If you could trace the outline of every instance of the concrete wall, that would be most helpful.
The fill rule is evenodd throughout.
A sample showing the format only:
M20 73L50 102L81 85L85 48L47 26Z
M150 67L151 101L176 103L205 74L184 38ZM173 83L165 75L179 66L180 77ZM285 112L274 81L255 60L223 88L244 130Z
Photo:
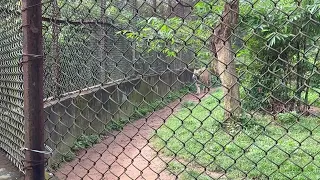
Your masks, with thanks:
M45 119L46 117L45 127L46 145L55 150L54 156L68 152L76 139L82 134L99 134L103 132L106 124L111 120L117 120L122 117L128 117L133 113L134 105L132 104L139 104L144 101L151 102L171 91L179 89L192 81L192 74L190 70L181 70L183 71L167 72L161 75L154 75L141 78L140 77L130 80L128 80L103 86L104 87L98 86L91 89L80 92L75 92L68 95L59 100L45 102Z

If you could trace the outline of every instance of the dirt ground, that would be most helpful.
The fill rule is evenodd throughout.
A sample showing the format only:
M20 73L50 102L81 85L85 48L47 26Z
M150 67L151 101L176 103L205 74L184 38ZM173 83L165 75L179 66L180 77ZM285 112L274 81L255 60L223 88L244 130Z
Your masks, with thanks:
M203 93L197 96L189 94L182 98L182 101L178 100L171 103L166 107L151 114L147 119L143 118L133 122L124 127L121 132L114 132L113 135L108 136L100 143L91 148L80 153L76 159L60 168L54 175L60 179L68 179L72 180L83 179L93 179L114 180L119 179L124 180L139 179L153 180L157 179L166 180L177 179L177 177L166 171L166 162L170 162L170 158L166 158L162 156L156 151L152 149L149 141L154 131L160 127L172 113L176 112L179 109L181 102L190 101L199 102L199 99L203 98L206 94Z
M11 161L10 162L6 156L5 152L0 149L0 180L18 180L23 179L23 175L19 170L19 169L15 167Z

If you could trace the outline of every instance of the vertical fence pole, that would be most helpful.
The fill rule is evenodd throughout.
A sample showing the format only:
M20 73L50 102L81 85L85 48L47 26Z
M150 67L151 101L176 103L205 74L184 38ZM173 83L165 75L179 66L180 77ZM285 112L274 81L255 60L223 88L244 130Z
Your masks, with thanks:
M27 149L25 153L25 180L44 180L44 154L35 152L29 150L37 150L44 151L44 136L43 101L43 51L42 28L42 21L41 0L22 0L22 17L23 39L23 75L24 97L24 107L25 129L25 146Z

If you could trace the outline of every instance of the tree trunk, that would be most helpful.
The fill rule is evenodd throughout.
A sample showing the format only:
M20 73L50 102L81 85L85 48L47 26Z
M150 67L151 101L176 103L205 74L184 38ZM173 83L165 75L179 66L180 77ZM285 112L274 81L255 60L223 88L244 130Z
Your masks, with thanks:
M296 95L298 100L297 105L297 112L301 113L302 112L309 108L307 106L302 104L301 96L303 91L307 92L305 94L307 97L308 93L309 79L305 79L307 78L303 75L306 73L306 69L304 67L304 60L308 58L305 55L306 51L306 47L307 41L306 43L306 38L301 39L303 40L298 41L297 45L298 53L297 73L297 79L296 86L297 84L296 92L297 90ZM303 50L302 58L301 60L300 52L300 48L299 44L302 44L303 47L302 52Z
M224 9L220 23L214 28L213 41L213 51L216 55L217 61L213 63L213 68L219 76L222 84L224 95L223 99L225 112L224 111L225 123L227 129L232 130L236 127L237 121L241 111L240 108L240 95L237 71L236 73L235 56L232 51L231 40L231 33L233 29L237 23L239 14L239 0L233 0L229 3L225 3Z
M58 22L57 24L57 19L59 19L60 15L60 11L57 0L53 0L52 4L53 10L53 15L52 34L52 46L53 62L54 60L53 67L53 79L54 85L53 96L55 97L59 97L57 96L61 95L61 72L60 57L59 40L60 28Z
M101 84L105 83L106 79L106 64L105 59L106 55L105 48L105 29L107 29L103 26L105 26L105 18L106 2L105 0L101 0L100 3L100 19L102 23L101 25L99 34L100 38L99 37L100 42L99 46L100 46L99 50L100 62L100 80Z

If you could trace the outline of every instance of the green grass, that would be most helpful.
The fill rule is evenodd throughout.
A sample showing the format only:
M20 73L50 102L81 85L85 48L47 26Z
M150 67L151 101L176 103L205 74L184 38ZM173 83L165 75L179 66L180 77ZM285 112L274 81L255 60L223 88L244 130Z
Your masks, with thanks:
M74 144L71 149L72 149L73 152L76 152L80 150L85 149L89 147L91 147L95 144L99 143L100 142L100 138L99 135L81 135L74 143Z
M177 175L179 180L212 180L212 178L210 176L200 173L197 171L193 170L189 168L187 168L182 164L176 161L173 161L168 164L168 170L173 173Z
M311 104L313 106L320 107L320 88L311 88L309 89L308 98L308 104ZM302 98L305 98L305 92L302 92Z
M243 179L246 175L248 179L316 179L320 179L320 119L301 117L298 122L294 116L284 114L280 115L279 119L274 120L270 117L258 115L252 118L246 117L241 118L243 126L241 133L233 137L224 131L221 127L221 123L223 119L223 109L219 102L222 97L222 91L220 90L213 93L209 98L203 99L200 104L183 108L177 113L171 116L162 127L158 129L152 141L155 148L167 156L175 156L186 161L190 161L195 162L213 172L222 172L226 171L227 177L231 179ZM188 168L184 170L184 166L173 164L167 168L174 174L181 174L181 178L185 176L191 179L190 174L196 175L204 179L210 178L192 169Z

